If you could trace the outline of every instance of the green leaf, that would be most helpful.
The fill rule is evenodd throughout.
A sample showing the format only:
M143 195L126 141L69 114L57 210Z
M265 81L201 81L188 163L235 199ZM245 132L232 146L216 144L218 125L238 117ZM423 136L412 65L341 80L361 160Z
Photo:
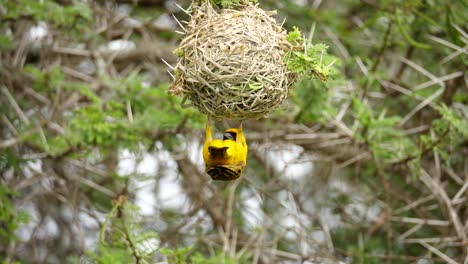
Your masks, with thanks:
M403 19L401 16L401 11L399 10L398 9L396 13L395 11L395 16L397 27L402 35L412 46L422 49L430 49L433 48L429 45L424 43L417 42L419 41L414 40L408 32L403 23Z
M448 107L444 104L440 104L442 105L436 107L436 108L442 116L444 120L448 121L448 123L452 125L464 138L468 138L468 121L459 114L455 112ZM438 127L439 131L441 130L445 130L448 128Z
M313 78L317 78L325 82L329 77L334 77L338 72L336 67L340 64L339 60L335 57L327 54L328 46L320 43L316 44L313 44L308 41L304 41L300 36L300 31L296 28L288 34L288 40L294 45L302 45L303 42L305 47L301 47L303 51L292 51L287 53L285 57L285 62L289 70L295 73Z
M12 202L14 197L18 196L18 193L6 185L0 183L0 203L1 207L0 214L0 226L3 228L0 228L0 237L4 242L15 241L17 238L15 232L21 225L26 223L30 221L30 215L26 211L22 210L17 210Z
M303 44L304 43L304 39L302 37L302 33L299 29L298 27L294 26L293 29L293 31L288 32L287 39L287 41L291 43L292 45L299 46Z
M5 51L10 50L14 48L14 44L12 40L9 36L5 35L0 35L0 50L1 50Z

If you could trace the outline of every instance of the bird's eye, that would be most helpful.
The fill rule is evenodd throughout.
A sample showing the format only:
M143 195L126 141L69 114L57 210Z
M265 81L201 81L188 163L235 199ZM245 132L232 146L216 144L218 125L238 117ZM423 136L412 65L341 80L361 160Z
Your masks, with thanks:
M235 141L236 139L236 133L232 132L226 132L223 137L223 140L231 140Z

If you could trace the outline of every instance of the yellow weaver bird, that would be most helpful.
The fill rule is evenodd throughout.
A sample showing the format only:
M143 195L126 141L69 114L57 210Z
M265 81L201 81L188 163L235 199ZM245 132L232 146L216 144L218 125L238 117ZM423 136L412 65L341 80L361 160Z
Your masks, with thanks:
M238 128L230 128L224 131L223 139L213 139L211 127L209 118L206 127L206 137L203 149L203 156L205 163L205 171L210 175L213 180L234 180L239 178L246 164L248 148L245 138L242 131L242 122Z

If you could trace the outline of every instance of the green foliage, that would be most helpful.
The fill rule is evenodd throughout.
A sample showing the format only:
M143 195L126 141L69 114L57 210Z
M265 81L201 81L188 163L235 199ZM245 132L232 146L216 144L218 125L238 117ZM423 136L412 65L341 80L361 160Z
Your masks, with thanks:
M180 264L184 264L188 263L188 255L192 249L191 247L180 247L182 248L172 249L163 248L159 249L160 253L168 257L169 263Z
M139 224L141 220L139 214L139 208L127 202L125 196L120 196L114 203L114 205L108 214L104 223L101 229L100 242L95 252L88 252L88 256L95 262L100 264L123 263L151 263L151 259L153 255L159 247L159 237L156 232L144 230ZM108 232L107 237L105 232Z
M121 80L115 80L104 78L104 82L113 88L113 93L103 98L88 86L83 84L67 81L60 67L51 67L47 72L29 64L24 70L33 78L33 86L35 90L44 92L53 97L57 88L61 88L69 92L77 92L89 99L89 103L75 110L68 122L66 137L59 136L50 138L46 146L36 135L29 138L50 153L57 154L62 152L71 146L82 145L96 146L104 148L109 148L114 146L131 147L136 147L138 143L148 143L143 135L157 127L161 129L171 129L177 127L183 120L187 120L189 125L201 127L202 115L193 109L184 109L180 104L180 99L166 94L168 84L162 84L156 87L145 85L145 78L141 75L134 73Z
M81 19L90 20L92 19L92 13L88 5L80 1L74 1L70 6L64 6L54 1L48 0L41 1L31 0L20 0L18 1L6 1L5 6L7 10L7 14L6 18L15 19L25 16L32 16L37 21L49 21L60 26L67 26L74 23L76 19L81 18Z
M304 40L302 37L302 33L299 29L298 27L294 26L292 31L288 32L287 39L288 42L295 46L299 46L304 44Z
M227 264L244 264L251 263L253 262L249 261L245 258L241 257L240 259L236 259L225 255L221 253L218 253L214 256L206 257L201 254L202 253L196 252L190 259L190 263L195 264L216 264L220 263Z
M333 115L334 108L330 104L330 90L322 82L315 80L311 80L307 78L302 78L297 82L294 90L292 96L295 104L299 110L298 114L296 116L295 121L303 123L309 123L327 121L329 117Z
M16 155L10 150L5 150L0 153L0 171L7 171L7 169L11 168L15 170L19 170L20 169L20 165L25 163L27 161Z
M22 224L29 222L29 214L23 210L16 210L12 202L13 198L19 194L12 190L6 185L0 184L0 226L3 228L0 228L0 245L3 243L8 243L17 239L14 233Z
M181 99L168 95L167 90L169 84L164 83L157 86L144 85L145 81L143 76L135 74L130 74L126 79L112 81L108 84L116 87L116 93L114 99L120 104L125 105L130 102L134 116L135 125L144 130L152 129L156 126L162 129L168 129L177 127L185 119L190 126L196 126L200 127L204 117L197 111L191 108L182 108L180 101Z
M141 143L146 144L152 142L146 135L157 129L162 130L176 128L182 121L187 120L188 126L201 127L203 116L193 109L183 109L180 103L180 99L167 94L168 83L157 86L146 85L144 76L135 72L120 80L114 80L106 77L102 77L105 84L113 88L110 94L104 97L85 84L68 81L65 75L59 66L53 66L46 70L41 69L32 65L27 65L24 71L32 77L34 90L46 95L52 101L58 100L56 91L60 88L67 92L77 92L89 100L89 101L68 114L69 118L65 124L65 135L50 134L42 135L37 133L28 136L27 140L52 155L59 155L74 147L84 148L91 147L97 147L102 150L111 149L116 146L134 149Z
M0 51L4 51L13 49L14 47L14 45L12 39L8 36L4 35L0 35ZM1 64L0 62L0 66L1 68Z
M36 91L43 92L53 92L57 90L55 89L62 88L66 88L72 86L72 82L68 82L65 80L65 76L60 66L56 65L46 70L41 69L32 65L26 65L23 70L30 75L33 79L33 87Z
M353 100L353 107L357 116L355 117L359 122L361 129L356 131L355 138L367 144L375 156L385 162L394 162L402 159L408 156L415 155L417 151L417 147L414 144L411 139L406 136L401 130L396 127L402 118L398 116L385 117L385 112L383 112L377 117L374 116L374 112L366 103L359 99L355 98Z
M94 105L84 107L76 111L70 123L70 132L73 136L72 139L74 144L82 144L95 145L105 147L109 147L114 146L118 141L122 146L132 145L138 142L138 138L125 116L125 108L121 105L108 102L101 107Z
M448 125L449 125L454 128L456 132L460 134L462 138L467 139L468 137L468 123L466 119L460 114L447 107L444 103L436 108L442 116L442 119L436 121L435 126L436 124L436 130L440 132L446 130Z
M193 253L194 249L193 247L180 247L182 248L172 249L163 248L159 250L160 253L168 257L168 262L172 264L188 264L186 263L195 264L216 264L220 263L227 264L243 264L252 263L246 257L242 256L238 259L233 258L222 253L218 252L213 256L204 256L201 252L197 252Z
M245 255L236 260L220 252L213 256L205 256L199 251L195 251L193 247L180 247L175 249L159 248L159 236L154 232L144 230L139 224L139 210L136 206L126 202L126 197L120 196L121 197L113 202L113 206L107 216L101 229L100 239L100 243L95 251L88 251L87 255L93 262L101 264L122 263L136 263L136 257L140 263L149 263L153 255L156 251L168 257L169 263L180 264L185 264L189 263L196 264L212 264L223 263L228 264L247 263L251 263Z
M463 151L461 148L468 138L468 121L463 117L463 113L459 113L453 109L449 108L444 103L436 107L436 109L440 114L441 118L433 120L429 134L420 135L420 143L422 152L426 152L430 150L436 151L447 166L453 166L458 163L463 163L463 158L455 154ZM422 157L418 155L414 157L418 161ZM413 166L417 164L416 161L411 164ZM417 165L415 168L418 169Z
M173 49L173 54L178 57L180 58L184 57L185 53L183 49L177 48L174 50Z
M305 40L301 37L301 31L295 26L294 30L288 33L287 40L295 47L292 51L288 52L285 58L286 66L287 64L289 70L300 75L304 75L313 78L317 78L323 81L337 74L336 64L339 60L335 57L327 54L328 45L319 43L313 45L311 39ZM294 50L299 48L299 51Z
M112 247L104 246L100 244L97 249L97 253L91 252L87 253L90 258L96 263L103 264L119 264L134 263L133 259L130 253L127 249L123 248L116 248Z
M366 235L364 231L358 231L352 228L343 228L333 233L335 246L346 252L353 257L353 263L368 264L382 264L382 258L375 257L384 254L383 249L387 247L387 242L384 237L376 236L373 237ZM395 258L397 259L392 259L392 264L403 264L407 263L407 260ZM395 249L394 255L399 255L397 244L391 246Z
M409 23L405 23L401 20L405 19L402 16L402 12L399 8L395 13L395 18L397 27L401 34L412 46L423 49L431 49L431 46L427 44L421 43L416 40L408 33L408 28L406 27L410 24Z

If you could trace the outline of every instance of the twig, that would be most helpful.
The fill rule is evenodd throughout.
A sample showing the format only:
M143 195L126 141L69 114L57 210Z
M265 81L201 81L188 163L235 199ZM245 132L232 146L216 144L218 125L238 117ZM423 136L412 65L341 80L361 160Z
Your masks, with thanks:
M352 139L348 138L342 138L333 140L327 141L325 141L321 143L317 144L318 149L319 148L323 148L332 146L348 144L352 142Z
M232 238L231 240L230 247L229 256L234 258L236 255L236 249L238 241L238 231L237 227L234 226L232 229L231 233Z
M452 22L450 24L463 36L462 41L465 41L463 42L468 43L468 33L464 31L461 27L456 24Z
M304 140L327 140L334 139L342 137L342 134L338 133L306 133L302 134L285 134L284 139L289 141Z
M128 99L126 103L127 112L127 116L130 123L133 123L133 115L130 101Z
M94 182L87 178L78 176L73 173L69 173L67 176L87 186L100 192L110 197L115 197L116 193L111 190L100 185ZM88 165L83 164L79 161L71 160L70 163L76 166L84 169L91 172L99 175L103 177L107 177L108 175L104 172L92 167Z
M379 83L385 88L394 90L408 96L416 99L420 101L424 101L426 98L413 92L412 90L406 88L394 83L384 80L379 80Z
M30 87L26 87L24 90L26 94L30 95L31 96L38 101L45 105L50 105L50 100L46 97L39 93L38 93Z
M23 133L17 137L16 138L12 138L2 141L0 141L0 149L4 149L9 148L24 141L28 136L37 132L41 130L41 126L37 126L37 127L31 129Z
M351 158L342 163L337 165L337 168L340 169L344 168L354 163L363 159L367 159L371 157L371 154L368 152L363 152Z
M1 116L2 120L14 135L17 135L18 133L18 132L11 122L10 121L5 114L2 114Z
M125 236L125 238L131 251L134 261L135 264L139 264L142 263L143 259L138 250L136 241L134 241L132 234L135 231L130 229L128 224L127 223L127 217L123 209L123 204L120 209L121 209L122 215L121 217L123 221L123 229Z
M434 194L430 194L429 196L425 197L424 197L413 202L403 207L396 210L392 213L396 215L406 211L411 210L411 209L416 207L424 203L433 199L434 199Z
M468 181L466 181L464 185L462 187L452 199L452 203L453 203L460 198L461 198L461 197L468 188Z
M396 260L415 261L416 261L422 258L419 256L410 256L390 255L381 255L369 254L364 255L369 258L384 259ZM347 256L358 257L363 255L360 253L348 252L345 250L341 249L337 249L337 251Z
M407 64L403 63L400 63L398 70L397 69L395 76L391 79L394 80L399 80L407 68ZM410 45L406 51L404 58L410 59L414 53L415 47L412 45Z
M222 240L226 243L223 246L223 252L230 252L229 238L231 234L232 230L232 212L234 201L235 191L240 181L236 181L230 186L229 191L229 197L227 203L226 215L226 219L225 228L224 227L226 239Z
M468 54L468 53L465 49L445 40L435 36L429 35L428 38L436 42L446 46L447 47L451 48L459 52L466 54Z
M419 104L409 113L399 122L399 126L401 126L403 125L410 119L420 110L429 104L443 93L445 89L446 88L442 87L439 89L430 96L424 100L424 101Z
M2 86L1 89L2 91L6 96L8 100L14 109L19 118L27 125L31 124L30 123L29 119L27 117L19 106L14 98L9 91L5 86Z
M417 71L426 76L437 83L442 87L445 87L445 85L439 78L435 76L431 73L425 69L421 66L412 61L409 60L403 57L400 57L400 60Z
M451 203L451 201L446 192L441 186L438 182L437 182L422 168L422 173L420 177L421 181L443 202L445 206L448 211L450 219L459 237L462 241L464 243L468 241L467 235L461 222Z
M252 248L253 243L257 240L257 241L261 239L262 233L252 233L249 239L237 253L236 258L238 259L248 251L250 251ZM257 244L258 246L258 243Z
M458 263L449 257L445 254L440 251L436 248L423 241L422 241L419 243L428 249L428 250L437 255L446 261L450 264L458 264Z
M441 164L440 159L439 152L437 147L435 147L432 152L434 157L435 173L435 177L437 181L440 181L441 177ZM430 130L430 135L432 139L432 141L435 141L437 139L434 130Z
M319 217L319 222L323 232L325 233L325 237L328 250L333 253L335 250L331 233L328 224L324 221L325 219L321 217Z
M187 31L183 25L182 24L173 13L172 16L174 20L175 20L177 24L181 27L184 32L184 35Z
M464 185L464 180L454 172L452 168L445 166L443 166L443 170L446 172L449 177L453 179L453 181L460 185Z
M404 134L407 135L417 134L428 130L431 127L428 125L422 125L420 126L408 129L403 131Z
M409 229L405 232L399 236L397 240L401 242L405 242L407 237L411 235L421 229L424 225L423 223L419 223Z
M397 222L407 223L418 224L423 224L435 226L449 226L450 224L450 222L445 220L431 219L425 219L406 217L391 217L391 220Z
M419 243L423 242L428 243L436 243L451 242L455 242L459 241L459 238L455 236L451 236L453 237L442 237L424 238L416 238L404 239L400 242L405 243Z
M335 119L330 121L344 133L348 136L351 137L354 135L354 132L345 125L342 121L339 121Z
M393 24L394 23L390 22L387 27L387 29L384 35L384 39L383 40L380 48L377 55L377 58L371 68L370 71L373 72L376 70L382 59L384 54L384 52L387 46L389 41L389 37L392 29Z
M367 76L369 73L369 71L360 57L356 57L355 59L362 73Z
M24 63L26 59L25 53L27 53L25 51L29 41L28 42L29 34L23 32L22 37L20 43L16 45L16 49L15 54L12 63L13 67L19 69L23 68Z
M389 41L390 34L393 26L393 22L389 22L387 28L386 32L384 33L384 37L382 41L381 46L377 54L377 58L374 62L374 63L370 69L370 72L375 72L377 69L384 55L385 49L387 48ZM366 97L368 92L369 86L371 84L370 79L367 79L363 87L363 91L362 96L363 98Z
M324 30L325 34L327 35L334 44L334 45L338 50L341 54L341 56L346 60L344 61L348 61L351 59L351 55L335 33L327 27L325 25Z
M60 54L71 55L88 57L91 56L92 53L90 51L82 49L75 48L63 47L54 46L52 49L52 51Z
M464 75L464 72L462 71L458 71L456 72L439 77L437 79L422 83L413 87L412 91L417 91L431 86L437 83L443 82L457 78Z
M276 249L267 249L267 251L271 254L282 257L294 260L300 260L303 258L300 255L284 251Z
M458 51L456 51L448 55L444 58L442 59L440 64L444 64L450 61L458 56L464 52ZM464 46L463 50L466 52L468 52L468 45Z
M107 214L105 219L102 225L100 232L100 243L104 245L108 245L107 244L105 240L105 235L107 227L112 217L114 217L115 214L117 210L121 205L120 203L116 201L109 213Z
M62 65L61 68L63 72L70 76L81 80L86 82L91 83L96 82L96 79L86 74L73 69Z

